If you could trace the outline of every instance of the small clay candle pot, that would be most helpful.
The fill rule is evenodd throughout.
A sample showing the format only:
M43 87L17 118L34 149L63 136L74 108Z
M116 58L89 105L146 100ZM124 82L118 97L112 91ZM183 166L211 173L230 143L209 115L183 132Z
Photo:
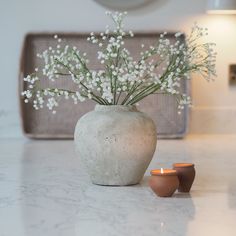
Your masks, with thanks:
M180 184L178 190L180 192L189 192L193 183L195 176L195 171L194 164L190 163L174 163L173 165L173 169L177 171L178 176Z
M175 170L167 169L161 170L157 169L159 170L152 170L151 172L151 176L149 179L149 185L151 188L156 194L157 195L161 197L171 197L178 187L179 185L179 181L177 176L177 172Z

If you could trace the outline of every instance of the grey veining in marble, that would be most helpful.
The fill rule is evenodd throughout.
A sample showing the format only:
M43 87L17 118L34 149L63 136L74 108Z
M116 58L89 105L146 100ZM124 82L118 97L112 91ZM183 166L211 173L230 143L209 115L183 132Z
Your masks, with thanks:
M72 141L35 141L11 139L7 140L0 140L0 236L118 236L122 235L149 236L159 235L170 236L207 236L211 235L218 236L236 236L236 224L236 136L191 136L184 140L159 140L155 156L141 184L127 187L104 187L91 184L87 175L81 167L80 160L75 157L73 143ZM157 198L147 184L150 169L164 167L171 167L172 163L181 161L194 162L196 166L197 176L190 195L186 194L176 194L171 198Z

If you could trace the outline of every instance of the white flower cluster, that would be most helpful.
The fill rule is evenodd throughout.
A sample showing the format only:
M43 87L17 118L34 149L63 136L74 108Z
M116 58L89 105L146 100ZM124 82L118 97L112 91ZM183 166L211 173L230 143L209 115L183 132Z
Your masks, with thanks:
M71 91L60 88L54 88L40 89L40 81L36 74L38 70L36 67L35 72L24 79L28 84L27 90L22 93L26 102L33 98L33 105L35 109L43 108L44 104L55 113L56 108L59 104L59 98L72 99L75 104L86 99L90 99L100 104L107 105L131 105L135 104L150 94L159 93L164 93L174 95L179 103L179 108L183 109L185 105L191 104L190 98L185 94L179 92L180 83L182 79L190 78L190 73L198 73L208 80L215 75L215 59L216 55L213 49L213 44L208 43L200 44L199 39L207 34L206 30L195 25L192 29L190 36L186 38L187 42L186 44L183 39L184 36L180 33L175 34L176 39L175 43L171 43L169 39L166 37L167 33L161 34L155 45L148 48L144 45L140 45L145 50L140 53L140 60L135 61L128 50L124 46L125 42L125 38L134 36L133 31L125 32L124 30L123 19L127 13L121 13L117 12L112 15L109 11L108 14L114 22L115 27L112 31L107 25L105 32L99 34L91 33L87 40L98 47L97 58L104 67L104 70L95 71L89 70L89 61L86 54L79 51L76 47L62 46L62 40L56 35L54 37L57 42L56 48L48 47L50 48L37 56L44 60L44 66L42 70L43 75L53 82L60 77L70 77L77 87L76 91Z

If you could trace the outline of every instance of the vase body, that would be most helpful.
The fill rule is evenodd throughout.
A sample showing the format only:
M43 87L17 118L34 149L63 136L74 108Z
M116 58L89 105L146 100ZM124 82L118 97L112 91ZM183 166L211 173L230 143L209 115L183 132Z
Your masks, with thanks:
M177 171L178 176L180 184L178 190L180 192L189 192L192 186L193 182L195 178L195 171L194 164L190 163L174 163L173 165L173 169Z
M158 176L151 176L149 179L149 185L154 192L155 192L157 196L162 197L171 197L179 186L179 181L177 175L162 176L160 175Z
M133 106L124 106L118 105L110 106L96 105L95 110L84 115L77 123L75 130L75 141L76 151L87 169L91 179L92 183L102 185L115 185L120 186L136 184L140 182L152 158L156 147L157 135L154 122L145 114L139 111Z

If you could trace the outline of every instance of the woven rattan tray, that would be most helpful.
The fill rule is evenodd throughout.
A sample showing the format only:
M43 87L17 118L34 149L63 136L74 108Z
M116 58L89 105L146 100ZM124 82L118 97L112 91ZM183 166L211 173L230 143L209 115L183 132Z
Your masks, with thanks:
M22 126L24 134L31 138L61 139L68 138L73 138L73 133L77 120L84 114L93 109L95 104L90 101L88 101L74 105L72 101L69 100L61 101L56 115L53 115L47 108L37 111L32 108L32 104L24 104L22 97L20 95L20 107L22 119ZM158 134L158 138L182 138L186 133L188 114L187 107L180 116L177 111L176 101L173 97L161 94L157 94L148 97L141 102L138 109L149 114L157 124ZM44 33L46 34L28 34L25 38L21 58L19 82L19 95L24 90L26 85L23 80L23 77L33 72L35 67L40 67L41 63L40 59L36 57L36 54L41 52L51 46L55 46L56 43L53 37L54 34ZM77 47L88 54L90 61L91 68L96 69L102 69L101 65L97 60L96 46L90 44L87 40L88 34L58 34L61 38L65 39L66 43ZM125 45L130 51L134 58L139 56L141 44L152 45L159 36L159 33L137 33L134 38L126 39ZM73 83L70 81L59 80L55 83L60 87L73 88ZM188 89L187 80L181 83L181 90L188 93ZM42 86L50 86L50 81L44 80ZM169 34L170 40L174 41L175 39L174 34Z

